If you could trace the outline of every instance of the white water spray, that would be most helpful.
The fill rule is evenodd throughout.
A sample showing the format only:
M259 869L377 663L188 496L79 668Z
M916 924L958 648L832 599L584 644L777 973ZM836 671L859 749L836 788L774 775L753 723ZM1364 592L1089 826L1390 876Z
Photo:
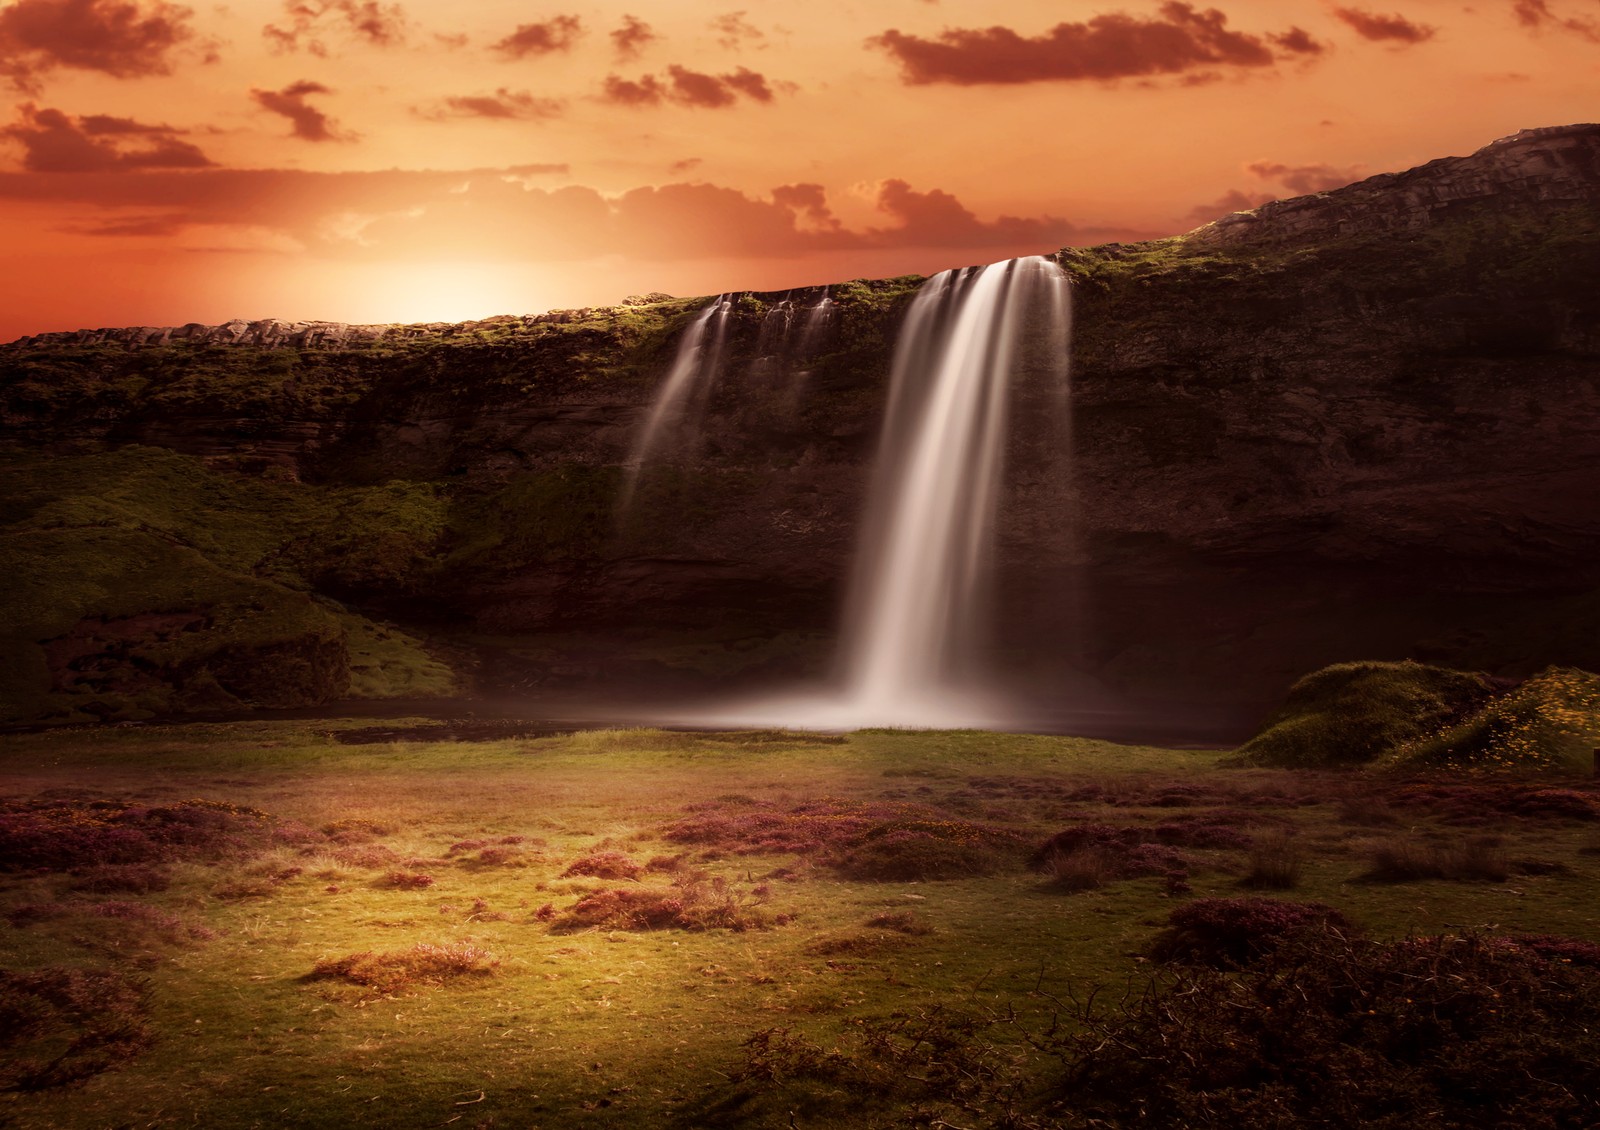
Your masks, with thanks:
M987 579L1003 465L1009 396L1022 337L1034 339L1064 379L1071 292L1061 268L1040 256L938 274L924 284L911 305L897 345L888 410L841 642L840 685L833 694L775 699L716 714L719 722L820 728L985 726L1004 721L1004 704L985 686L979 657L990 612Z

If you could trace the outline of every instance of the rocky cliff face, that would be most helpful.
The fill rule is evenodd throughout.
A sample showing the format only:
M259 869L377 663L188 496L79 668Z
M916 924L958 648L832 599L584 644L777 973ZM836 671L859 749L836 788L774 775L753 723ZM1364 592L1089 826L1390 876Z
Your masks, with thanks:
M1513 200L1520 211L1561 210L1577 205L1593 205L1596 184L1600 184L1600 134L1592 124L1522 130L1464 158L1443 158L1401 173L1382 174L1334 191L1269 203L1253 211L1232 214L1190 233L1189 241L1220 246L1238 246L1290 242L1312 243L1343 237L1416 232L1459 216L1470 216L1499 201Z
M1002 527L996 661L1046 705L1084 678L1169 710L1228 703L1248 715L1304 670L1341 658L1416 656L1516 672L1548 662L1600 663L1600 511L1600 126L1527 131L1470 155L1227 218L1180 239L1061 252L1075 289L1072 397L1065 415L1043 379L1021 372ZM192 456L183 500L230 492L266 532L226 561L230 574L322 595L437 637L502 647L485 677L519 689L606 680L689 687L813 669L825 661L882 408L893 337L915 279L831 287L836 313L820 340L774 344L775 317L819 301L821 292L741 296L730 319L723 365L698 419L643 476L635 506L620 520L614 508L632 438L698 302L655 295L614 308L441 327L290 327L274 323L44 336L0 350L0 438L17 458L88 467L91 460ZM144 523L211 555L193 522L181 529L86 470L77 493L8 508L12 546L76 521ZM79 622L109 613L75 586L75 615L31 630L41 655L78 653ZM143 608L125 591L117 615L222 607L202 591ZM59 711L73 678L55 671ZM296 505L327 518L295 524Z

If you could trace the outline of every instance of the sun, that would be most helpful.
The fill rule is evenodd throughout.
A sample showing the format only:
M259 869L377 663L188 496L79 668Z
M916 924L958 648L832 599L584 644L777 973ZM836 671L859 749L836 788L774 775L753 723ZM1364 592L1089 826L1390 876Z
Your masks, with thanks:
M391 266L375 274L372 287L361 304L370 311L365 320L388 323L462 322L500 315L541 312L549 307L554 288L546 274L534 268L513 264L470 262L435 262L422 264Z

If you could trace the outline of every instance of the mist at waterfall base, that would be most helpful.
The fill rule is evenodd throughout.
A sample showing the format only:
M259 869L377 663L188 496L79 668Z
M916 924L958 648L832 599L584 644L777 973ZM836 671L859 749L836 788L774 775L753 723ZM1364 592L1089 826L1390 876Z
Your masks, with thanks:
M1041 256L940 273L927 281L912 301L896 343L887 410L845 607L834 674L826 684L690 710L669 720L688 724L826 729L1000 727L1022 723L1031 712L1015 703L991 675L989 630L993 619L992 564L996 511L1000 502L1012 385L1027 354L1029 379L1050 381L1059 413L1066 414L1071 309L1069 280L1057 264ZM704 376L706 359L728 299L724 295L691 325L635 448L629 479L659 445L663 428L682 412L696 375ZM1070 474L1070 456L1060 462Z

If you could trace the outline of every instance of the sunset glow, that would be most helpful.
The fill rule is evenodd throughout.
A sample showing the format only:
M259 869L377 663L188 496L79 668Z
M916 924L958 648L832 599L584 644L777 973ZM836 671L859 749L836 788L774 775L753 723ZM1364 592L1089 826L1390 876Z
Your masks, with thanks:
M0 130L1 338L84 326L263 318L422 322L614 302L631 293L774 289L860 276L918 273L1057 247L1180 232L1226 212L1475 149L1517 129L1591 119L1600 82L1600 6L1593 0L1495 0L1479 5L1403 0L1401 10L1303 0L1229 0L1222 9L1160 0L826 3L766 10L695 0L645 8L609 0L580 10L492 1L463 6L427 0L255 0L192 8L159 0L8 0L0 5L0 79L9 103Z

